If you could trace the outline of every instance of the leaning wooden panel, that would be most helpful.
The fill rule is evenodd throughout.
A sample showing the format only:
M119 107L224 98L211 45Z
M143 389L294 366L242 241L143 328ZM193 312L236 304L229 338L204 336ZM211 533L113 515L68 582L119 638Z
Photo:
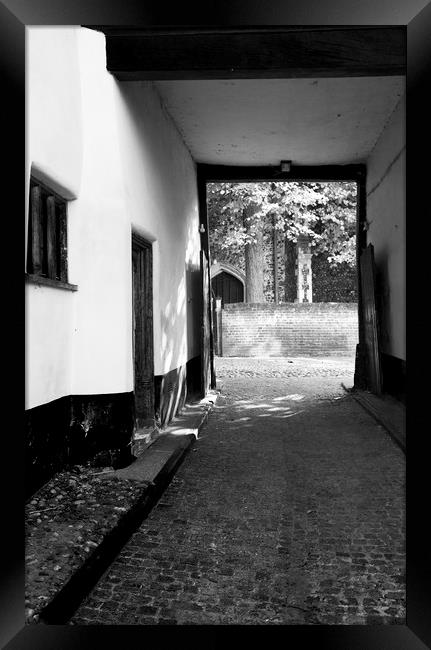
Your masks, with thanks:
M367 386L370 391L376 394L381 394L382 390L382 384L380 354L379 327L378 315L376 307L375 280L374 246L370 243L360 256L362 298L364 337L364 342L366 361Z

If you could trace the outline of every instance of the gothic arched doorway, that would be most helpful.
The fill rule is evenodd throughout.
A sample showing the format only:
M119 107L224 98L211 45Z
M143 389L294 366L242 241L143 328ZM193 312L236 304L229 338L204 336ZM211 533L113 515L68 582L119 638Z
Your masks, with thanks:
M228 267L227 265L215 264L211 270L211 285L214 297L222 299L222 307L226 304L233 303L244 302L245 296L245 283L241 272L233 268Z

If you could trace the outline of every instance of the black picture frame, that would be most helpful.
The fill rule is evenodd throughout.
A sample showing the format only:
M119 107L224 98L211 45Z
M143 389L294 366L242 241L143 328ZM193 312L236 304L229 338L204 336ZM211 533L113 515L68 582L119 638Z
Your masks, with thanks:
M141 644L149 648L176 645L205 648L230 643L237 645L277 643L290 648L310 647L349 650L418 650L431 646L430 585L431 545L425 529L429 515L429 446L426 371L428 367L426 299L427 223L429 212L427 147L431 111L429 93L431 38L431 4L418 0L409 4L402 0L386 3L333 0L316 3L312 0L267 2L232 0L228 2L202 2L200 8L188 7L186 3L173 3L172 7L136 0L74 0L8 0L0 5L0 64L2 68L4 117L2 124L9 141L4 160L7 164L7 185L3 189L3 246L11 261L7 263L8 278L4 300L6 333L4 337L5 347L12 352L5 385L3 429L3 539L4 545L1 596L1 643L9 649L56 649L103 647L104 643L129 647ZM25 148L24 131L25 111L25 26L30 25L165 25L168 19L170 25L215 25L219 26L300 24L307 25L405 25L407 30L407 210L408 280L407 287L409 368L407 404L407 626L318 626L218 627L150 628L111 626L24 626L24 561L22 473L23 455L21 420L23 362L21 357L24 310L18 279L19 249L23 233Z

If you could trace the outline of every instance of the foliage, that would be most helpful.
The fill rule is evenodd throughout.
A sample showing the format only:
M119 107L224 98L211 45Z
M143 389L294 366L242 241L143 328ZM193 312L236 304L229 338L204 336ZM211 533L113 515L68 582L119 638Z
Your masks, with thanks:
M313 302L357 302L357 281L356 268L349 265L345 262L332 266L328 263L325 254L319 254L313 257L312 264L312 282Z
M312 182L278 181L276 182L244 183L216 183L208 184L208 210L210 217L210 248L215 253L222 250L224 259L243 255L244 247L247 243L256 243L258 230L262 228L267 231L274 227L290 241L296 242L299 236L304 235L309 238L311 249L314 254L325 252L328 260L333 266L345 263L352 267L355 263L356 184L349 182Z

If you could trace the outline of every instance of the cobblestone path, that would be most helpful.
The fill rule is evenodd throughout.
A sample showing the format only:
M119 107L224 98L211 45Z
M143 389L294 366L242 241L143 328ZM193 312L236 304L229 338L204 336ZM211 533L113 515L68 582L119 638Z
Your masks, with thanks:
M154 510L133 537L72 619L71 624L405 624L404 525L404 455L385 432L340 386L352 384L352 361L265 359L218 359L218 372L223 392L203 432Z

